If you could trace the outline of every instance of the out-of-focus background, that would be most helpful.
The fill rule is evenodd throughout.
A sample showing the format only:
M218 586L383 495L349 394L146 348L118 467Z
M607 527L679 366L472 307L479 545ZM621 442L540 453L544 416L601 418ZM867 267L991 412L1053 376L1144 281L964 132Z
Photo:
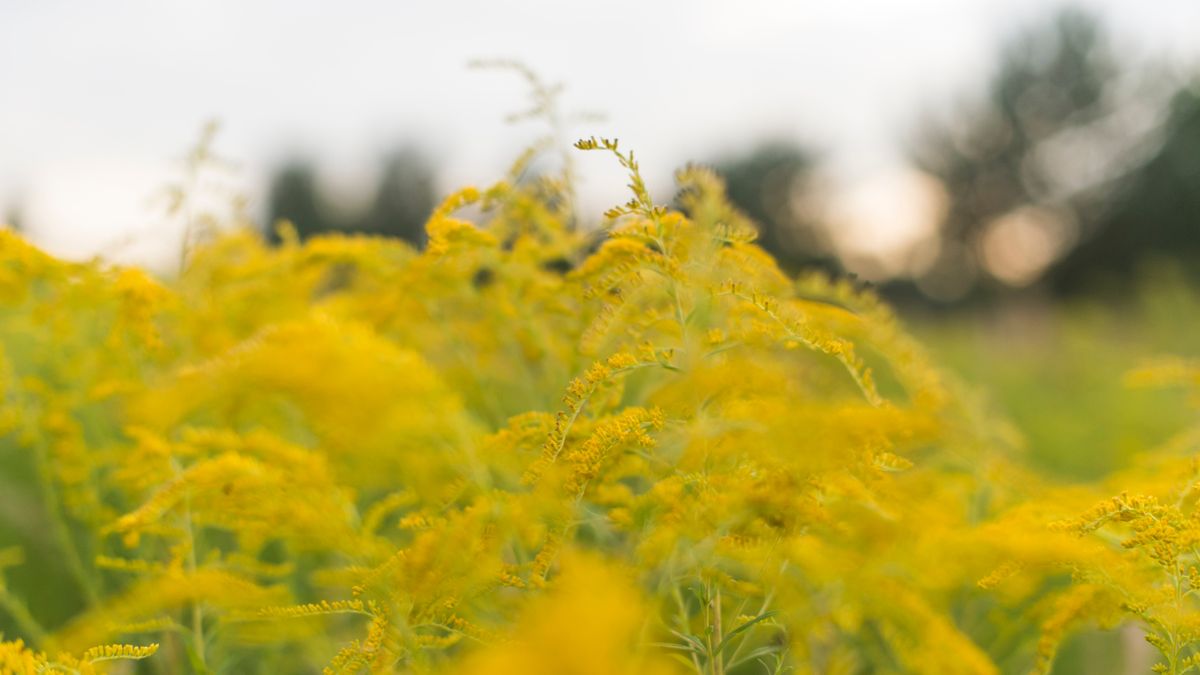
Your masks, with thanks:
M985 381L1024 428L1044 465L1069 477L1094 477L1177 421L1157 413L1163 401L1129 400L1116 376L1135 354L1194 351L1200 335L1193 284L1200 267L1200 7L1194 0L1095 0L1060 6L1040 1L963 0L828 2L610 2L601 7L547 1L408 4L397 2L114 2L106 4L16 0L0 7L0 218L58 256L103 256L172 273L182 237L178 219L167 218L168 186L186 178L184 155L208 119L224 120L211 148L224 159L219 188L244 195L246 211L268 232L280 218L292 221L302 236L331 230L388 234L421 244L423 222L438 198L461 184L490 184L526 145L546 133L535 120L513 121L530 103L529 85L513 70L467 67L476 57L520 60L559 90L560 142L587 135L615 136L637 152L655 195L670 200L672 170L690 161L708 162L725 175L733 199L761 225L761 242L788 269L822 268L872 283L970 380ZM599 226L601 210L624 199L624 178L615 163L577 157L579 211L584 226ZM1067 401L1097 417L1069 419L1056 410Z
M550 82L562 83L563 140L594 133L618 137L641 156L653 190L669 197L671 171L688 160L713 163L728 175L734 197L764 226L763 241L789 267L817 263L941 303L1047 282L1056 292L1127 274L1141 250L1174 254L1193 246L1200 115L1195 87L1200 56L1200 5L1190 0L1095 0L1065 7L1039 1L985 0L868 1L855 3L751 2L612 2L599 7L557 2L340 3L146 2L82 3L15 0L0 6L0 211L53 253L77 257L99 253L158 267L169 267L179 231L156 223L154 196L179 170L174 164L208 118L225 121L215 149L236 163L233 179L261 220L290 216L303 231L348 227L418 237L418 222L440 194L466 183L488 183L540 130L505 123L506 115L529 107L525 85L510 73L468 69L473 57L518 59ZM619 169L590 160L579 167L582 214L586 217L623 198Z
M790 271L817 268L875 285L947 364L1020 429L1033 464L1067 482L1100 476L1182 427L1185 407L1171 395L1124 389L1121 374L1145 355L1200 353L1200 4L1194 0L1091 0L1062 5L1035 0L865 0L854 3L774 2L768 0L575 3L544 0L492 2L108 2L8 0L0 6L0 218L52 253L71 258L105 257L174 273L183 227L167 215L170 185L188 179L184 155L208 119L224 121L210 147L225 161L215 188L245 196L245 209L269 237L277 220L290 219L302 237L329 231L376 233L422 243L424 218L442 195L464 184L488 185L533 140L548 132L539 120L511 120L530 106L529 84L510 68L467 68L473 58L514 58L560 88L559 142L590 135L614 136L638 153L653 194L669 201L672 170L690 161L712 164L727 178L731 197L761 226L761 242ZM597 228L603 209L626 199L621 168L592 156L575 158L580 222ZM1083 641L1060 660L1060 672L1114 673L1121 661ZM534 170L550 170L559 155L552 152Z
M816 267L871 283L946 349L948 359L1004 385L1020 359L983 359L999 347L1039 363L1037 396L1018 396L1018 407L1051 407L1120 383L1108 376L1132 353L1195 350L1195 306L1182 306L1200 268L1200 5L1192 0L1095 0L1073 4L988 0L868 1L857 3L714 2L608 3L602 8L534 0L499 4L152 2L79 3L15 0L0 7L0 218L52 253L77 259L98 255L172 273L182 226L167 215L168 186L187 178L183 158L208 119L224 120L211 148L226 160L216 186L244 196L246 212L270 235L273 222L289 218L303 236L329 230L401 236L420 246L425 216L442 195L464 184L488 184L544 129L537 120L512 120L531 105L529 85L512 69L467 67L475 58L513 58L558 86L561 143L588 134L615 136L637 152L654 193L669 200L673 170L691 160L711 164L726 176L732 198L761 226L761 242L790 271ZM1119 460L1121 439L1100 431L1121 413L1112 409L1095 421L1044 432L1066 436L1041 448L1055 469L1097 474ZM625 199L624 178L615 163L575 158L583 226L598 226L603 209ZM1053 389L1086 379L1064 375L1075 359L1097 373L1107 355L1087 353L1080 340L1118 344L1117 361L1076 393ZM1087 457L1050 457L1067 446Z
M141 2L81 3L15 0L0 7L0 218L52 253L71 258L105 257L173 273L182 234L180 219L168 217L169 187L187 179L185 154L210 119L224 121L210 147L225 160L214 187L244 196L246 213L271 237L273 222L289 218L303 236L329 230L400 236L420 246L425 216L442 195L464 184L489 184L546 128L540 120L513 120L530 107L530 86L512 69L468 67L475 59L506 58L525 64L557 90L560 143L591 134L614 136L638 153L654 194L670 200L673 171L688 161L712 164L727 178L731 197L761 225L761 243L790 271L819 268L874 284L953 365L988 386L1023 427L1040 462L1067 476L1099 476L1157 431L1176 428L1159 401L1127 400L1118 375L1137 356L1159 351L1193 353L1200 337L1193 286L1200 265L1200 5L1193 0L1094 0L1060 5L1032 0L869 0L857 3L741 2L610 2L601 7L559 2L341 3ZM581 223L599 227L602 210L625 199L624 176L614 162L575 158ZM1068 401L1095 419L1069 419L1056 410Z

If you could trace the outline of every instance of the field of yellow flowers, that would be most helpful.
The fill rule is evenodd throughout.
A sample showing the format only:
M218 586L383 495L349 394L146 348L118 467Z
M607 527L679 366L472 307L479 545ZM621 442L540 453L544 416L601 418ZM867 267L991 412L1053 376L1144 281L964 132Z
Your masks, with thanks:
M631 200L609 213L603 238L576 229L562 182L515 180L453 194L432 214L424 251L392 240L332 236L268 247L253 231L231 231L191 250L179 278L164 283L137 269L57 260L4 230L0 237L0 537L18 544L0 550L0 673L452 673L482 674L1049 673L1061 644L1079 631L1122 627L1111 639L1134 637L1145 649L1143 669L1175 674L1200 671L1200 510L1196 509L1200 426L1179 429L1166 446L1097 481L1064 485L1027 466L1014 431L937 364L871 293L817 276L789 279L754 242L754 226L727 203L718 177L698 167L679 172L675 207L653 203L633 158L611 140L578 143L621 163L630 174ZM1200 399L1200 364L1161 358L1128 374L1128 385L1184 387Z

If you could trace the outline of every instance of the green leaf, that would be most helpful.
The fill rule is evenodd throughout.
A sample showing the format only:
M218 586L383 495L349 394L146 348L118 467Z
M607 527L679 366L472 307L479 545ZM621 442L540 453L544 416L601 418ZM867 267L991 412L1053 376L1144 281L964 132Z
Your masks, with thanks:
M771 610L758 615L730 631L717 646L715 651L718 655L727 647L731 644L732 638L748 630L755 625L778 614L776 610Z

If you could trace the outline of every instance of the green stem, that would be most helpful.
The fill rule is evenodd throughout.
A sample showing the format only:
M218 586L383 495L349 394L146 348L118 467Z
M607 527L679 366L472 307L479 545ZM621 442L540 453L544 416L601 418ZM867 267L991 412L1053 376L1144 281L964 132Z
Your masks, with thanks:
M7 612L17 624L18 629L22 631L24 638L36 648L40 648L46 640L47 632L32 615L23 601L14 595L4 586L0 584L0 608Z
M192 601L191 614L194 648L203 673L208 673L206 659L206 642L203 627L203 611L201 601L197 598ZM189 544L188 560L187 561L189 574L194 575L197 569L196 550L196 543L192 521L189 496L185 503L185 523Z
M192 641L192 656L194 663L194 667L200 674L205 675L210 672L206 660L206 641L203 626L203 609L199 598L193 598L191 605ZM183 521L188 550L186 563L189 576L194 576L198 568L197 559L197 542L193 522L190 501L190 489L184 495L184 508ZM182 475L182 470L176 463L175 468L177 476Z
M99 602L99 594L93 580L87 572L61 507L45 444L40 442L35 444L35 455L42 503L51 525L51 532L55 543L62 553L69 571L82 591L88 607L96 606Z
M713 610L714 639L719 648L723 642L721 589L718 583L712 600ZM724 675L725 671L724 664L724 659L720 653L713 654L715 675Z

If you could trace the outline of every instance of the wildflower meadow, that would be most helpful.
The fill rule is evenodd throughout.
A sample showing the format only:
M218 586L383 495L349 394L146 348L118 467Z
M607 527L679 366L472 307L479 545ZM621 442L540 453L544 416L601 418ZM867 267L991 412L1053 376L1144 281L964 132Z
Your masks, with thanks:
M654 202L633 153L614 140L589 138L576 143L575 162L618 162L629 176L629 201L608 211L599 230L580 227L567 174L523 180L528 154L494 186L454 192L431 214L424 249L382 237L329 235L301 240L282 222L277 246L243 221L192 230L177 277L107 263L57 260L7 230L0 234L0 533L19 544L0 549L0 671L7 673L142 673L795 674L1051 672L1063 645L1084 634L1120 644L1149 670L1175 675L1200 670L1199 426L1187 425L1200 401L1200 362L1149 352L1109 385L1130 392L1169 391L1181 423L1161 447L1142 447L1111 472L1087 481L1058 480L1031 462L1022 431L902 325L890 308L860 283L811 273L791 278L755 242L755 226L727 201L720 177L701 166L679 170L674 200Z

